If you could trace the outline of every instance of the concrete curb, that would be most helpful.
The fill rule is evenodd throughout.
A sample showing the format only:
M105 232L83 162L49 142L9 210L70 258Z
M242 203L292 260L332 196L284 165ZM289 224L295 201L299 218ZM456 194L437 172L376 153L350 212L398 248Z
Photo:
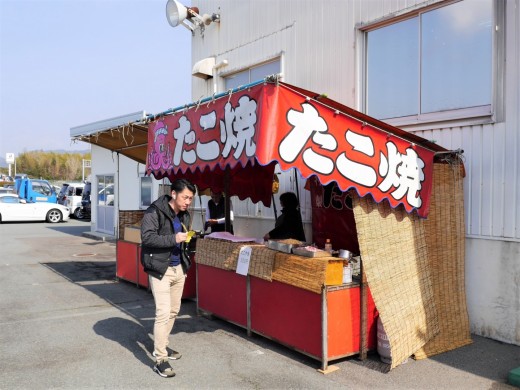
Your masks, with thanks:
M110 235L98 232L94 232L90 231L88 232L84 232L83 231L82 236L92 239L100 241L109 242L115 243L117 240L115 236Z

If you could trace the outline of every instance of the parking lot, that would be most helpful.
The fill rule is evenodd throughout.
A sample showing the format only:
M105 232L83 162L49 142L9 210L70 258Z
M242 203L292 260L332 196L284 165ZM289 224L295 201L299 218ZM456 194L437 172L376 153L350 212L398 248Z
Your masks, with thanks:
M195 301L184 301L171 338L171 346L184 355L172 364L178 376L166 380L153 372L151 359L154 304L150 293L130 283L115 280L115 244L87 238L81 234L91 229L89 221L72 219L65 223L0 223L0 345L0 389L96 388L223 388L244 389L313 388L372 389L484 389L515 388L505 384L508 371L520 365L520 348L473 335L473 344L432 358L419 361L413 360L389 372L374 354L365 362L353 357L331 363L340 369L326 376L317 372L320 363L259 336L248 337L243 329L219 320L198 316Z

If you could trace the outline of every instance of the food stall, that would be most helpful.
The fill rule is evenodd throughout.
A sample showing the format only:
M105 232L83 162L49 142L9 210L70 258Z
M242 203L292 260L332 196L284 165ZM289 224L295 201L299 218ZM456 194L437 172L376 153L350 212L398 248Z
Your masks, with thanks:
M322 371L327 372L329 361L359 353L361 344L360 303L360 281L343 282L343 260L336 257L322 257L310 258L271 249L263 245L207 238L198 243L197 286L198 308L204 312L213 314L246 329L248 334L255 333L274 340L320 361ZM368 348L375 349L375 330L376 310L373 300L369 294L367 312L369 317L364 331L368 336ZM240 255L243 250L251 248L247 275L240 272Z
M243 199L271 205L273 172L277 163L281 170L297 169L311 192L313 241L321 248L329 237L334 249L347 249L360 255L360 275L350 283L343 283L338 274L341 264L336 257L311 258L274 250L258 243L252 238L236 243L237 238L219 239L212 237L197 240L195 284L199 309L213 314L245 328L248 332L263 335L319 360L323 372L330 371L329 362L341 357L359 353L362 358L375 345L375 320L378 315L387 334L391 355L391 369L411 357L424 358L471 343L464 287L464 209L462 183L464 170L459 151L448 151L434 143L370 117L319 94L271 78L155 115L115 130L111 129L81 139L110 149L146 164L147 172L157 179L187 177L202 190L209 188ZM121 276L139 280L138 252L121 241L117 255L131 251L129 267L120 267ZM249 253L246 271L239 264L240 253ZM131 217L124 226L132 225L139 219Z
M313 241L322 246L326 234L336 234L335 249L359 250L363 263L359 280L344 284L341 279L326 279L332 273L338 258L307 258L289 253L281 253L257 244L253 237L245 242L208 238L197 241L197 299L199 308L259 334L263 335L320 360L325 373L330 360L358 353L363 354L375 344L375 319L379 313L388 337L392 356L391 368L397 366L411 356L424 357L470 343L463 281L463 198L461 193L463 166L457 152L448 151L432 142L379 121L313 92L272 79L253 84L148 118L147 172L157 179L185 177L202 189L209 188L269 206L272 198L271 187L275 165L284 170L295 168L315 187L313 198ZM329 198L348 195L352 222L341 230L337 212L322 213L324 195L332 182L336 187ZM246 272L238 272L237 263L244 248L249 252ZM445 210L452 212L454 223L441 223ZM454 292L449 300L442 291ZM342 236L350 237L338 245ZM435 240L443 243L440 249Z

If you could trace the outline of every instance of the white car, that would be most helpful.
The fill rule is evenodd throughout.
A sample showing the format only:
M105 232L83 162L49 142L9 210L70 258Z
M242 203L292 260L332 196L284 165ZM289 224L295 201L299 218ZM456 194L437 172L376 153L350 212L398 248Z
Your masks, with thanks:
M69 207L71 215L78 219L82 219L84 217L82 209L82 193L86 183L76 182L72 182L70 183L64 183L59 192L58 191L57 203Z
M57 223L63 221L68 221L70 213L70 209L67 207L56 203L40 202L32 203L20 198L17 194L0 194L0 222L15 221L46 221L50 223Z

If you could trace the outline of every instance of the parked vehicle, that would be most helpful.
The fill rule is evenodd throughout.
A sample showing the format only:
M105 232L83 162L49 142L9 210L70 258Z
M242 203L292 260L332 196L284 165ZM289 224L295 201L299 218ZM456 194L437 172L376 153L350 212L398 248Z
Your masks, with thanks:
M14 188L12 188L0 187L0 194L15 194Z
M25 178L21 179L15 179L15 189L20 198L24 199L30 202L40 202L57 203L57 196L55 191L52 185L46 180L32 179Z
M85 187L85 183L77 182L72 182L70 183L64 183L61 188L57 199L57 203L64 205L70 208L70 214L79 219L84 219L84 214L82 210L82 195Z
M86 182L83 190L81 204L81 210L83 214L83 218L91 218L91 182Z
M28 175L23 173L19 173L15 175L14 180L21 179L28 179Z
M10 176L4 174L0 174L0 181L9 182L13 182L13 178Z
M50 223L57 223L63 221L68 221L70 213L70 209L62 205L45 202L29 202L26 200L21 198L16 194L0 194L0 222L15 221L46 221Z

